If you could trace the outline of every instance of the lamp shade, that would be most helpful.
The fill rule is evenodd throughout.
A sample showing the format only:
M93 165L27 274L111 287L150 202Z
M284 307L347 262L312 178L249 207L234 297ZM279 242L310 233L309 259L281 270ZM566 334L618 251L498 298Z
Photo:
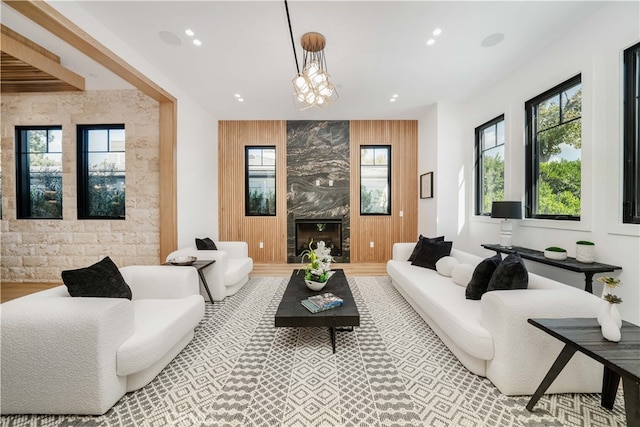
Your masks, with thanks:
M492 204L491 218L522 219L522 203L519 201L493 201Z

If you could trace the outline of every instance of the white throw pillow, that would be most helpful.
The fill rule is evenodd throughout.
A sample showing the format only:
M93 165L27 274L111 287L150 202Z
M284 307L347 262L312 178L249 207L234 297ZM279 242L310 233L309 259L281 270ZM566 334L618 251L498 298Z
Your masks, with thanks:
M459 261L455 258L451 256L446 256L439 259L435 264L437 272L441 275L447 277L451 277L452 270L455 266L459 264Z
M458 264L453 267L451 274L452 279L454 283L461 286L466 287L472 278L475 267L471 265L467 264Z

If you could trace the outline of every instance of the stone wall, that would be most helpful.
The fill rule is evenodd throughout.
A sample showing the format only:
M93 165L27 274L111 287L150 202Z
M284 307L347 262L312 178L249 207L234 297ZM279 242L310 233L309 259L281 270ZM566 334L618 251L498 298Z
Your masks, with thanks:
M1 278L3 282L61 282L61 270L85 267L109 255L117 265L148 264L159 264L159 103L136 90L90 91L81 93L1 95L1 165L2 169ZM126 220L78 220L76 186L76 124L107 124L124 123L126 135ZM15 137L15 125L61 125L63 133L63 220L29 219L16 220Z

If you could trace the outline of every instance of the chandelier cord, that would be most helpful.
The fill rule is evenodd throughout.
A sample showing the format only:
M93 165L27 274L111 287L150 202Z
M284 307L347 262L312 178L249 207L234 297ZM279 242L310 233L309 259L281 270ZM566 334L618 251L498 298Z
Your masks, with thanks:
M290 18L288 5L287 0L284 0L285 7L287 16L287 18L289 29L292 45L297 72L299 75L300 73L295 46L291 23Z

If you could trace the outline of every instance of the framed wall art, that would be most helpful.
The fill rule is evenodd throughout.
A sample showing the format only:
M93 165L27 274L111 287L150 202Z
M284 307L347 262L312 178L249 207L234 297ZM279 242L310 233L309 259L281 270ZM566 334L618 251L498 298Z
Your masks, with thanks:
M424 174L420 175L420 198L423 199L429 198L433 198L433 172L429 172Z

